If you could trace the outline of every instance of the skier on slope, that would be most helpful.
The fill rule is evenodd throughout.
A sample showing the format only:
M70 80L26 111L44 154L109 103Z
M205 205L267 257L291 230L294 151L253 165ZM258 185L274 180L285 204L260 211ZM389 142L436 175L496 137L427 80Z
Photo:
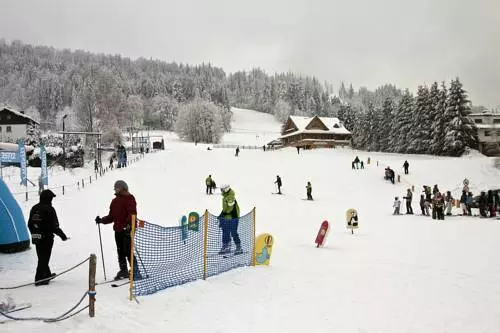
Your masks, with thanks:
M117 249L119 268L120 269L114 279L117 280L130 277L127 267L127 260L130 266L131 247L131 231L132 215L137 215L136 201L134 196L129 193L129 189L127 183L122 180L117 180L114 185L115 198L111 201L109 213L107 216L102 217L97 216L95 220L96 223L108 224L113 223L113 227L115 234L115 241ZM134 280L140 279L139 269L134 269ZM137 268L136 260L134 256L134 267Z
M406 199L406 214L413 214L413 213L412 204L411 206L412 201L413 193L412 195L411 189L407 189L407 195L402 199Z
M313 200L312 193L312 186L310 181L308 181L307 184L306 188L307 200Z
M437 218L439 220L444 220L444 199L440 192L437 192L433 199L433 219Z
M52 199L57 196L50 190L43 190L40 194L40 202L31 208L28 223L28 227L32 237L32 241L36 248L36 252L38 259L38 261L35 278L35 286L45 285L49 285L49 280L40 282L36 282L38 281L53 277L57 274L51 272L49 265L52 250L54 242L54 234L59 236L64 242L68 239L64 232L60 229L58 218L55 210L52 205Z
M406 174L410 173L409 172L408 170L409 168L409 164L407 160L406 159L403 165L405 175Z
M394 209L394 211L393 215L400 215L400 210L401 202L398 197L395 197L395 200L393 205Z
M276 181L273 183L277 184L278 190L278 194L282 194L281 191L282 181L279 175L277 175Z
M213 187L214 182L210 174L206 179L205 181L206 185L206 194L212 194L212 189L213 191L214 185Z
M222 185L221 187L222 197L222 210L218 217L219 222L219 226L222 230L222 247L218 254L226 254L230 252L230 243L232 238L236 246L235 255L242 253L241 242L237 231L239 222L240 212L239 206L235 197L235 192L231 189L229 185Z

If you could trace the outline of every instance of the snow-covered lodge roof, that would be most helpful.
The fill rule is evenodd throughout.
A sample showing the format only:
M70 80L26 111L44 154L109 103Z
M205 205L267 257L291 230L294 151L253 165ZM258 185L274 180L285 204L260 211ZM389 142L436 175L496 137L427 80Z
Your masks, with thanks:
M352 133L346 129L343 125L338 118L330 117L317 117L319 116L310 117L290 116L288 120L284 130L282 134L282 138L302 133L317 134L334 134L349 135Z
M10 113L17 117L19 119L23 121L19 123L23 123L27 124L31 122L35 123L39 125L39 122L27 115L23 112L19 111L7 106L2 106L4 107L0 107L0 124L5 122L3 121L5 120L1 116L6 113ZM15 122L8 122L9 124L13 124Z

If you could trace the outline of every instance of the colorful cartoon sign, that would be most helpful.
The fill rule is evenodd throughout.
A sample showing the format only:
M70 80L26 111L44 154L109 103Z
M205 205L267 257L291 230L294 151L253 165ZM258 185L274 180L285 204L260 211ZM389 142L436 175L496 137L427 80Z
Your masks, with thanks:
M256 240L255 247L255 266L264 265L269 265L272 252L272 248L274 243L274 239L272 235L265 233L259 235Z
M182 216L180 219L181 233L181 239L184 243L185 242L188 236L187 229L188 224L187 221L188 221L186 216Z
M359 228L358 221L358 215L356 210L351 208L346 211L346 217L347 229L351 229L351 233L353 233L354 229L358 229Z
M200 217L198 213L196 212L190 212L188 216L188 230L197 231L199 231L199 225Z

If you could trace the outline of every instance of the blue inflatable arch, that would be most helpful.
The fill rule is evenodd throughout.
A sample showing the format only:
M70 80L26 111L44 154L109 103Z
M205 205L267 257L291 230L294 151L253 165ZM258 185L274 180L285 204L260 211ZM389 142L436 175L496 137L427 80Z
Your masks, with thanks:
M19 205L3 180L0 178L0 252L9 253L22 251L30 247L30 235L21 209Z

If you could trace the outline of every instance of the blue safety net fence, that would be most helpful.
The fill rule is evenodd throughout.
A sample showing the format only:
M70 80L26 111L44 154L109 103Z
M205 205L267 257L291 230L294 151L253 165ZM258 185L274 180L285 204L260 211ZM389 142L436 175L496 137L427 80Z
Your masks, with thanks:
M233 238L231 237L230 252L224 255L218 254L222 247L222 230L220 226L220 222L217 217L207 212L207 226L205 230L205 214L200 216L198 225L188 224L183 227L164 227L144 221L140 222L134 236L136 263L141 278L134 278L133 294L137 296L153 294L158 291L174 286L216 275L239 267L252 265L253 258L252 254L255 240L254 223L254 209L251 212L237 219L223 221L223 223L231 223L239 236L243 253L239 254L234 254L236 248Z

